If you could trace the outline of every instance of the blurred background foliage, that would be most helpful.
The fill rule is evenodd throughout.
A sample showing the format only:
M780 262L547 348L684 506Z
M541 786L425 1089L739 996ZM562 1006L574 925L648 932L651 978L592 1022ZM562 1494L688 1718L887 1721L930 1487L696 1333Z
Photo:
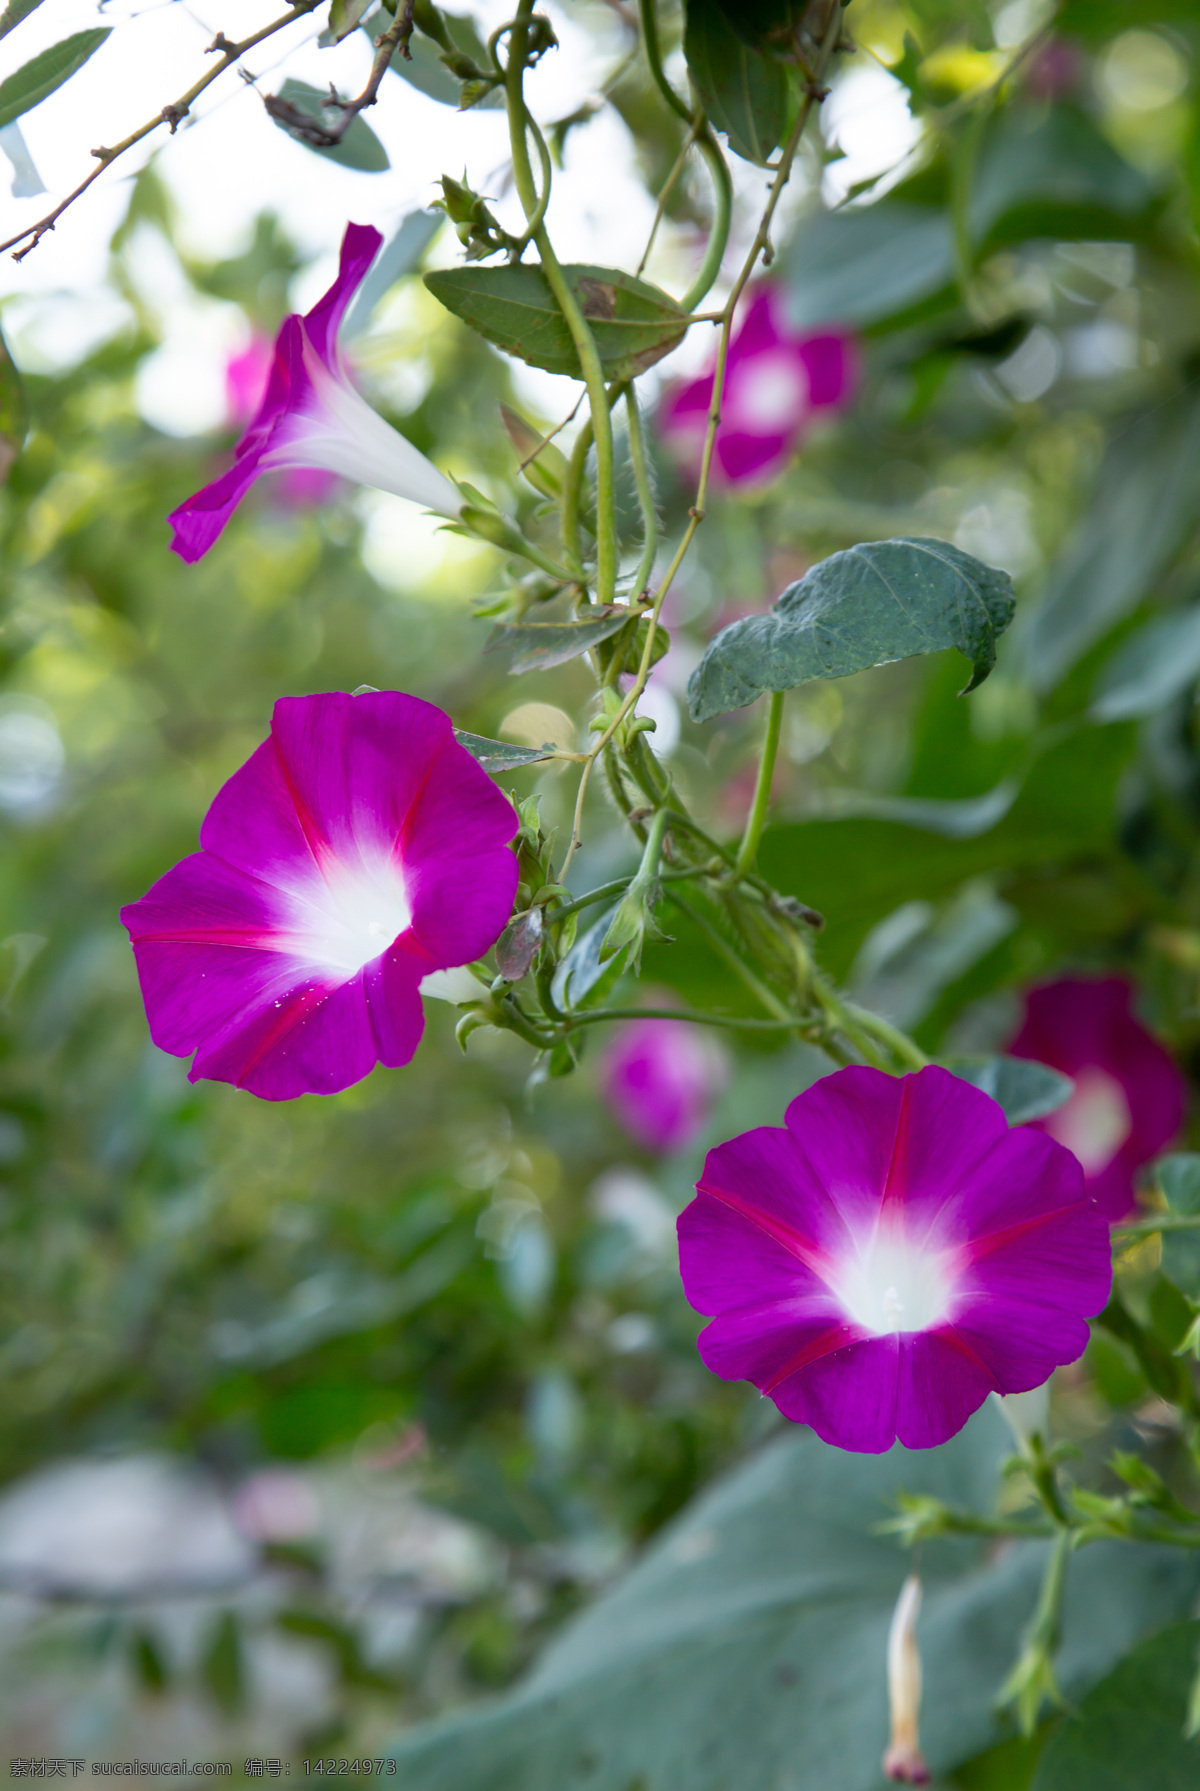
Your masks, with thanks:
M769 1120L823 1065L801 1049L742 1043L704 1139L657 1160L620 1135L598 1097L594 1050L576 1077L530 1089L528 1048L487 1030L459 1054L450 1006L432 1000L417 1061L336 1097L276 1108L206 1083L151 1048L118 910L190 849L210 796L263 735L276 696L368 684L419 692L472 732L536 743L582 713L589 685L578 665L509 681L473 611L511 585L502 555L441 535L371 494L342 489L316 507L282 484L260 486L207 560L189 570L166 552L165 513L210 476L236 437L165 437L140 418L136 382L160 328L139 275L147 241L178 242L170 199L150 168L132 186L110 271L136 322L71 367L25 376L29 434L0 495L0 1185L0 1635L0 1728L9 1754L378 1752L397 1727L510 1683L549 1635L714 1477L778 1423L772 1407L702 1371L674 1265L673 1225L709 1141ZM776 267L797 324L839 321L861 331L864 381L853 409L809 435L789 472L762 490L717 497L669 614L674 646L650 689L659 745L698 817L725 836L739 828L752 785L757 712L693 728L680 698L705 639L840 546L902 534L941 535L1016 576L1022 607L991 681L962 703L963 663L945 656L803 688L789 699L764 874L826 916L822 962L933 1052L1002 1050L1029 981L1066 968L1125 970L1184 1066L1200 1071L1200 618L1200 94L1196 8L1186 0L1065 0L1061 7L854 0L847 81L889 67L916 124L909 154L835 209L838 141L815 139ZM527 517L534 511L497 408L521 400L503 360L407 277L379 305L354 350L371 398L424 452ZM1160 1396L1189 1309L1147 1245L1119 1267L1137 1338L1098 1333L1084 1368L1059 1376L1057 1415L1097 1475L1115 1436L1149 1438L1161 1470L1195 1493L1195 1473ZM214 267L173 252L192 289L242 306L250 332L276 329L301 257L266 216L242 255ZM702 938L672 920L673 942L648 947L647 979L700 1005L745 1012L744 994ZM631 66L610 87L655 183L679 153L682 130ZM1038 1749L1015 1743L965 1766L987 1739L975 1724L942 1748L962 1787L1030 1784ZM627 836L597 793L576 871L580 890L631 867ZM501 779L565 832L571 786L558 767ZM658 453L664 533L678 538L691 496L681 473ZM706 216L702 172L680 187L670 215L684 235ZM1186 1614L1187 1576L1152 1621ZM1044 22L1008 86L993 84Z

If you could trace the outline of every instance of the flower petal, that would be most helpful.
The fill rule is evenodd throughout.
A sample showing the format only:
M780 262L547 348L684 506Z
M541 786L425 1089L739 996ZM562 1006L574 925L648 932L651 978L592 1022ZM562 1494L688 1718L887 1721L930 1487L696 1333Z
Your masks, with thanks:
M333 370L338 368L337 336L343 317L370 267L383 241L382 234L374 227L348 223L341 244L338 274L332 286L302 319L305 334L325 363Z
M826 1355L781 1384L772 1395L781 1412L793 1421L807 1423L826 1443L857 1452L884 1453L895 1440L901 1339L891 1334L860 1341Z
M1008 1390L995 1379L986 1362L951 1328L901 1335L896 1414L896 1433L899 1441L908 1448L930 1448L945 1442L960 1429L993 1389Z

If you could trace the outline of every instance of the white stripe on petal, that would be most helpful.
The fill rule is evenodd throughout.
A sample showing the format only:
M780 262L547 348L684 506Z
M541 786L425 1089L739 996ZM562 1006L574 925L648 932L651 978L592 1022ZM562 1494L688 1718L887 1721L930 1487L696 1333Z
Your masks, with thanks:
M943 1251L912 1242L902 1230L880 1228L857 1253L844 1259L834 1290L853 1321L874 1334L906 1333L928 1329L945 1317L952 1300L954 1286Z
M398 495L448 517L457 517L464 503L454 484L382 417L348 383L331 372L305 338L304 364L311 386L306 409L289 411L277 430L274 445L262 459L261 468L318 467L358 483Z

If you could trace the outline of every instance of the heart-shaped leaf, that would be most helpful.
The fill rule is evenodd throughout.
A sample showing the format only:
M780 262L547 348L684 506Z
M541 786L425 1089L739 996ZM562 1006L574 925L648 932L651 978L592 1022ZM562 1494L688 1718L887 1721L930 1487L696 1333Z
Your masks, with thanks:
M628 1575L560 1633L530 1674L502 1696L416 1728L393 1749L404 1791L767 1791L877 1791L887 1731L885 1665L889 1621L909 1562L894 1538L879 1533L900 1488L982 1512L994 1502L999 1462L1013 1447L1000 1414L987 1407L942 1448L872 1457L848 1455L791 1426L701 1496L654 1544ZM1002 1737L993 1701L1037 1598L1047 1544L1018 1542L999 1550L942 1540L922 1545L925 1602L918 1631L924 1663L922 1741L934 1773L944 1774ZM1146 1631L1186 1612L1200 1569L1186 1552L1106 1541L1081 1550L1071 1563L1058 1672L1066 1696L1078 1699Z
M456 739L490 775L519 768L553 758L559 749L552 743L546 743L540 748L529 748L474 735L462 730L454 729Z
M425 275L426 284L440 302L502 350L544 370L578 379L583 377L569 328L540 267L530 263L493 267L471 266L436 271ZM607 379L631 379L656 362L683 338L685 313L669 295L649 284L621 271L586 265L569 265L563 269L585 317L589 320Z
M1200 1656L1200 1622L1177 1624L1141 1643L1072 1711L1050 1741L1034 1775L1032 1791L1193 1791L1200 1782L1200 1739L1186 1735L1189 1699Z
M856 545L818 564L783 593L769 614L742 619L723 630L710 644L688 685L691 719L700 722L752 702L765 691L784 691L813 678L840 678L869 667L955 647L973 663L973 674L965 690L976 688L994 664L997 638L1011 620L1015 604L1011 578L944 541L919 537Z
M51 94L83 66L110 34L110 28L94 28L79 32L41 52L0 83L0 128L22 116ZM19 21L20 13L6 28Z

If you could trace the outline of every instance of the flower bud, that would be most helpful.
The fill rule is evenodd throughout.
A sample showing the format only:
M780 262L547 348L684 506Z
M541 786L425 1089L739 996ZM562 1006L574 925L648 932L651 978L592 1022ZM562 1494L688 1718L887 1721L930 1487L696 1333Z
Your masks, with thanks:
M915 1630L921 1599L921 1582L918 1576L910 1575L902 1585L888 1636L887 1669L891 1725L891 1737L882 1762L884 1775L891 1781L912 1784L927 1784L931 1776L919 1746L919 1715L922 1686L921 1660Z
M548 498L556 498L561 494L568 469L566 457L518 413L506 404L500 404L500 411L507 432L521 460L521 471L533 487Z

